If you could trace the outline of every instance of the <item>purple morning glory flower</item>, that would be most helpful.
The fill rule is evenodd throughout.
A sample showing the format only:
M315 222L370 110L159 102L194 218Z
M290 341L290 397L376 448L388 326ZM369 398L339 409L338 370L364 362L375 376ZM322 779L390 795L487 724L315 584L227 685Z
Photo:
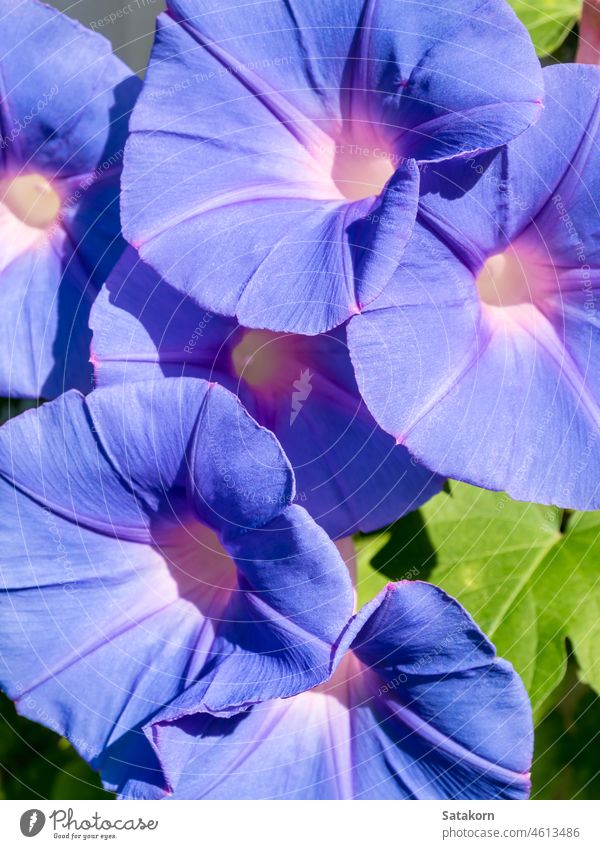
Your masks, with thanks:
M344 327L314 337L247 329L232 320L207 312L165 282L129 248L123 256L100 293L90 316L93 330L92 357L99 386L182 375L216 381L237 393L254 419L277 435L295 471L299 501L331 536L338 538L383 527L421 504L440 489L443 480L415 462L406 449L376 425L359 394L347 349Z
M12 420L0 430L0 533L2 537L0 615L0 683L22 713L64 735L99 770L110 788L142 774L155 775L154 755L140 727L174 699L237 711L257 701L293 695L324 682L333 670L333 649L353 612L353 594L348 571L334 544L294 500L294 475L276 439L248 416L237 399L223 388L196 379L173 379L99 390L85 398L75 391ZM203 680L210 681L210 698L203 696Z
M528 35L504 0L457 0L431 5L400 0L329 0L325 2L262 0L249 7L218 0L169 0L167 14L160 16L153 53L143 92L134 112L124 168L122 210L125 236L147 262L180 292L191 294L202 307L235 318L245 327L310 334L325 332L364 310L385 288L395 271L414 223L419 193L419 162L436 161L465 152L497 147L523 132L539 115L543 88L540 67Z
M348 333L350 351L363 396L378 423L425 464L440 473L491 489L505 489L513 498L580 509L600 508L600 380L597 364L600 351L598 300L600 296L600 220L597 203L600 190L600 69L581 65L558 65L545 69L546 109L539 123L498 153L433 165L424 176L418 223L397 274L385 293L360 316L350 322Z
M459 605L434 586L419 582L392 583L352 621L336 652L337 668L331 680L297 696L255 705L251 710L225 716L210 706L211 688L207 685L202 710L190 709L185 697L172 703L145 727L173 798L206 799L468 799L527 798L533 739L530 706L522 683L509 664L496 658L493 647ZM144 798L160 794L142 777L128 781L122 793L127 798Z
M91 389L88 316L94 297L123 248L119 218L119 181L129 116L141 83L112 53L106 40L36 0L4 0L0 17L0 225L3 233L0 255L0 395L18 397L54 397L67 388Z

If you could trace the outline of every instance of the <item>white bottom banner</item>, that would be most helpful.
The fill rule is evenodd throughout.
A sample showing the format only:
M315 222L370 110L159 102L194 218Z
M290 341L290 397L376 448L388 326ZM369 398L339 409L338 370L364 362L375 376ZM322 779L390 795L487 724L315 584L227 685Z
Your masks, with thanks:
M237 847L322 849L327 841L344 849L374 849L380 843L387 847L466 847L571 847L579 849L600 847L600 801L487 802L289 802L277 801L207 802L201 801L155 802L35 801L0 801L0 846L4 849L27 845L34 847L73 844L147 847L231 849Z

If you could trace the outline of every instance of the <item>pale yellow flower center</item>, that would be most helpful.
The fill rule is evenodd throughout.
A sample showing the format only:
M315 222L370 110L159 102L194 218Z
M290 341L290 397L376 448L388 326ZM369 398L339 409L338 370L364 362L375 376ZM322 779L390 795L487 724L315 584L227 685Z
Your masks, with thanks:
M59 195L48 180L40 174L29 174L0 180L0 200L16 218L29 226L44 230L52 225L60 213L61 201Z

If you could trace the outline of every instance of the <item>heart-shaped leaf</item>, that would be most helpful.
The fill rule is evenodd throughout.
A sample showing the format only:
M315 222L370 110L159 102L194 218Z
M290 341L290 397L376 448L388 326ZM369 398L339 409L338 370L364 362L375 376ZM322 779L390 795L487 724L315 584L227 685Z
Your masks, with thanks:
M561 45L580 16L582 4L582 0L509 0L510 4L530 33L538 55L544 56L553 52Z
M561 531L562 510L512 501L508 496L454 483L449 494L443 493L431 500L419 513L408 516L383 533L358 538L358 553L359 599L364 602L388 580L424 578L440 586L465 606L497 647L499 654L512 662L526 684L537 716L542 715L544 703L565 676L567 655L566 640L572 643L582 679L600 693L600 513L574 514L569 519L566 532Z

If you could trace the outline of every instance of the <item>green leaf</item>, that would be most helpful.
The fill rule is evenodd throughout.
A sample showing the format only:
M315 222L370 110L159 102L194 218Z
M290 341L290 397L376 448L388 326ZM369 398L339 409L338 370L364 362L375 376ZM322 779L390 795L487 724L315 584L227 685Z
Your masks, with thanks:
M107 794L102 788L99 777L77 754L67 741L44 727L17 715L13 704L0 692L0 798L15 799L38 799L43 798L66 799L102 799L113 798L112 794Z
M11 418L29 409L35 408L41 405L39 401L20 399L10 399L0 398L0 426Z
M578 681L575 663L570 663L568 673L561 685L557 704L536 728L534 757L532 773L532 799L600 799L600 774L597 761L597 743L600 724L600 698Z
M384 531L369 535L358 534L355 539L357 570L357 594L359 607L376 596L381 589L390 581L418 579L425 580L435 564L435 552L429 539L421 511L415 511Z
M529 32L539 56L545 56L554 52L563 42L581 15L582 0L509 0L510 4Z
M384 585L386 578L404 577L426 579L442 587L464 605L496 646L500 655L511 661L527 686L537 717L543 715L545 702L565 676L567 656L565 641L570 638L579 665L581 678L600 693L600 513L573 515L566 533L561 532L562 511L550 507L514 502L505 495L454 483L450 495L440 494L421 509L418 521L412 514L383 533L358 540L359 599L364 602L375 585Z
M79 800L98 799L111 799L115 796L104 791L98 776L90 767L73 753L71 759L65 764L52 785L52 799L75 799Z

